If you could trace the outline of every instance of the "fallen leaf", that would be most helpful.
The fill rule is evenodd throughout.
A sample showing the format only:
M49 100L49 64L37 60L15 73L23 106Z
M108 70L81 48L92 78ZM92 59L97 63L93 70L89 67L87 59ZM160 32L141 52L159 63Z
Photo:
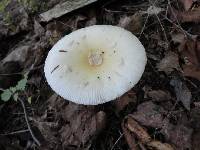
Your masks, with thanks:
M192 136L192 149L195 150L199 150L199 144L200 134L200 130L198 130L194 132Z
M192 147L194 150L198 150L199 148L200 131L200 120L199 122L200 118L200 110L198 106L197 108L193 108L191 111L190 116L191 116L190 121L190 125L194 130L193 134L192 135Z
M69 102L68 102L57 95L55 94L51 97L50 97L46 105L47 106L46 110L48 108L54 111L50 111L50 114L46 114L46 113L41 117L37 117L41 119L39 120L38 120L36 125L44 136L45 140L49 143L45 145L47 145L50 147L55 147L56 144L61 145L62 145L62 148L67 149L73 148L80 149L84 149L84 147L90 147L91 143L100 132L104 129L106 122L106 114L102 111L96 111L94 106L89 106L79 105ZM52 127L52 122L53 124L57 123L55 127ZM55 141L59 141L62 143L60 143ZM49 115L52 117L48 118ZM55 135L60 135L58 136Z
M180 70L179 61L178 55L176 53L172 52L168 52L162 60L158 63L156 67L157 67L159 71L163 71L167 74L171 73L173 71L175 70L173 69Z
M152 141L148 143L147 146L152 149L159 150L174 150L174 149L170 144L166 143L162 143L159 141Z
M39 22L35 19L34 20L34 33L38 36L42 36L45 32L45 30Z
M181 124L176 125L176 126L171 124L166 126L160 131L165 135L165 138L175 145L176 145L176 149L181 149L179 150L187 149L191 149L191 144L193 129L189 127L187 127Z
M154 101L158 102L167 101L171 99L171 97L170 93L165 91L159 90L151 90L153 91L148 91L147 94L147 96L151 98L153 102Z
M195 66L184 66L183 72L184 71L183 75L186 76L196 78L196 79L200 80L200 69L198 68L193 67Z
M186 83L183 83L179 78L175 78L170 81L170 86L171 84L174 88L175 93L176 95L177 101L178 101L182 102L183 106L188 110L190 110L191 99L192 97L191 93L185 84Z
M183 6L186 11L188 11L192 6L194 2L194 0L179 0L179 1Z
M8 89L4 91L3 92L1 95L1 100L5 102L7 102L9 99L10 101L10 99L12 95L11 91Z
M125 119L127 119L127 128L136 135L136 136L142 143L146 144L150 142L151 140L151 138L145 129L138 124L134 119L129 116Z
M131 150L137 150L137 146L135 138L135 136L129 131L125 125L125 124L124 120L121 125L123 132L125 138L128 145L130 149Z
M137 149L135 142L135 136L138 140L138 144L139 143L146 145L150 148L153 149L151 148L158 150L172 150L174 149L171 145L167 143L163 143L159 141L156 141L152 140L152 139L148 133L145 129L146 128L142 127L137 121L133 120L135 119L131 116L133 115L127 115L123 121L122 126L123 124L122 128L124 132L126 140L129 145L129 147L133 150ZM129 130L131 132L128 132ZM127 130L128 128L128 131ZM131 141L132 140L134 141Z
M183 65L183 71L185 76L189 76L197 79L200 80L200 41L196 38L194 39L185 39L180 46L179 49L181 53L181 54L185 61L185 65Z
M175 22L178 20L180 23L188 22L192 22L199 23L200 21L200 7L199 7L197 8L196 8L191 11L184 12L174 9L176 8L171 8L169 9L170 19Z
M130 93L126 93L122 96L118 98L118 99L113 102L116 109L115 110L115 111L120 112L121 111L127 106L131 103L136 103L136 100L137 98L135 93L131 92L131 95Z
M171 39L172 37L172 41L176 44L178 43L178 44L182 43L185 39L186 38L184 34L182 33L174 33L176 34L172 34Z
M133 14L135 15L129 16L125 16L121 17L119 21L118 26L122 27L130 31L135 34L141 32L141 30L143 26L143 21L142 14L138 13Z
M160 132L161 133L164 135L166 141L175 145L176 149L181 149L179 150L186 149L191 149L191 144L192 128L186 126L182 124L178 124L174 125L175 124L170 123L169 119L163 116L166 116L166 112L162 107L151 102L144 102L138 106L137 111L130 115L134 118L134 119L144 126L149 127L158 128L156 129L161 129Z
M137 107L137 111L132 114L132 117L141 123L142 125L147 126L153 127L156 128L162 128L163 124L168 124L168 120L164 120L164 115L166 112L163 108L157 105L156 105L152 102L146 102L141 104Z

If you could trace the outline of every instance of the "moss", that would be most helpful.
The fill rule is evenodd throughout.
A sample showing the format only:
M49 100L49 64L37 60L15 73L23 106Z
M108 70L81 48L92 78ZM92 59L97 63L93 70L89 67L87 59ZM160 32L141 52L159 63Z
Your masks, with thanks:
M4 14L3 21L7 24L12 24L12 19L9 12L5 12Z
M42 1L38 0L18 0L18 2L22 4L30 13L34 13L40 11L42 11L40 10L46 8L46 3Z
M1 0L0 3L0 12L4 12L4 11L6 7L10 2L10 0Z
M31 13L34 13L38 11L40 6L39 5L38 1L36 0L18 0L18 2L22 4L25 8L26 9Z

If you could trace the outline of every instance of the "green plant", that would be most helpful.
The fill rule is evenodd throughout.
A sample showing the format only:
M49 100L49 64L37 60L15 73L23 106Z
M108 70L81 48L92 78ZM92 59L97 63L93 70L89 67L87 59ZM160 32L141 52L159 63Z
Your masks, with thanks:
M19 93L19 92L24 91L28 80L28 73L26 73L22 76L24 77L19 81L18 82L16 85L16 86L8 88L8 89L3 90L3 93L1 95L1 100L5 102L9 101L11 98L12 96L14 100L17 101Z

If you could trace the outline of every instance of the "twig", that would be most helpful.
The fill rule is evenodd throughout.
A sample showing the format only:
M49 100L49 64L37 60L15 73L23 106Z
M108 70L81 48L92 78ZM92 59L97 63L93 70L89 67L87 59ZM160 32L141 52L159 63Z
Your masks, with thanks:
M167 48L168 46L168 42L169 44L168 40L165 29L164 28L160 20L160 19L156 13L155 14L155 15L160 25L161 29L164 34L165 39L167 43ZM151 0L149 0L149 2L152 6L156 7L155 4L157 0L153 3L152 4Z
M0 74L0 76L8 76L17 75L21 75L25 72L27 71L22 71L22 72L8 73L4 73ZM43 63L42 65L35 67L30 67L30 70L29 68L28 72L36 70L41 68L45 65Z
M0 134L0 136L11 135L23 133L28 132L30 131L27 129L24 130L21 130L8 133Z
M145 20L145 22L140 33L139 39L140 39L142 34L143 34L145 28L149 17L149 14L147 14L147 16Z
M22 99L18 97L19 102L20 101L23 108L25 119L28 129L35 143L39 146L41 146L41 144L37 138L35 136L31 128L29 123L28 118L26 111L25 105Z
M111 150L113 150L115 146L123 136L125 134L121 134L112 147Z
M192 35L193 34L191 34L186 31L178 24L178 25L175 23L170 19L166 17L164 18L175 26L182 31L185 37L190 37L191 39Z

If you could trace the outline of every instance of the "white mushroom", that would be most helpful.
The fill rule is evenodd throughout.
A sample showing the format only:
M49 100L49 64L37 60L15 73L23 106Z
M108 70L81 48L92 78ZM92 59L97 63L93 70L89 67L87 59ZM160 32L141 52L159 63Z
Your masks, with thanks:
M132 88L140 79L144 71L147 59L144 47L137 38L131 32L119 27L108 25L96 25L84 28L83 28L73 32L71 34L67 35L57 42L49 52L45 62L45 66L44 69L46 78L48 83L54 91L65 99L69 100L78 104L95 105L107 102L116 99Z

